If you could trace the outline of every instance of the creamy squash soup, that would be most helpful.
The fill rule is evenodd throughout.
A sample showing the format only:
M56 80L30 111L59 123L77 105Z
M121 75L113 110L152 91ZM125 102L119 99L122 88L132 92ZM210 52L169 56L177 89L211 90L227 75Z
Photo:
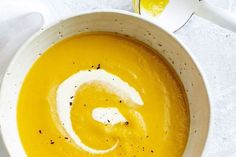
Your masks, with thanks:
M133 0L133 3L135 12L139 13L141 11L139 10L144 11L152 15L153 16L159 16L165 9L169 3L169 0ZM138 3L138 7L137 5Z
M140 2L140 9L143 9L148 12L154 16L160 15L164 10L168 4L169 2L169 0L139 0Z
M34 64L24 80L18 101L17 118L20 138L26 153L29 157L125 157L181 157L184 151L188 137L189 131L189 113L187 99L182 85L177 76L165 60L152 49L142 43L129 38L116 34L100 32L87 33L71 37L60 42L48 49Z

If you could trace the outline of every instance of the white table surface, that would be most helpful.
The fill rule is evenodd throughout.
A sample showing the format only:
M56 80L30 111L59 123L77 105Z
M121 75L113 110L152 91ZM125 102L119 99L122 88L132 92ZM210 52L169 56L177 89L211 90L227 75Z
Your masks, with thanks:
M189 48L200 64L203 71L207 74L206 78L210 88L209 92L211 96L212 104L212 117L211 121L212 125L211 131L209 135L209 139L206 148L206 157L236 157L236 33L234 33L219 27L201 18L194 15L184 27L175 33L177 37L183 41ZM37 11L43 13L45 20L45 26L64 17L86 11L97 9L110 9L112 8L132 11L132 0L52 0L0 0L0 22L6 20L13 18L21 14L32 11ZM236 0L206 0L210 3L216 6L224 8L236 13ZM0 157L5 157L0 153Z

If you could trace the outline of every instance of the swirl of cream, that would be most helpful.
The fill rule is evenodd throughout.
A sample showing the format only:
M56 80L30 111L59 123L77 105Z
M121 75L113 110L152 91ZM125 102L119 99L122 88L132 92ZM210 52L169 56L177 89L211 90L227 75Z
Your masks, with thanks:
M60 123L63 124L65 130L70 136L77 145L84 150L93 154L102 154L107 153L113 150L118 146L119 140L117 140L115 144L110 148L105 150L99 150L89 147L82 142L78 135L74 132L70 118L70 114L71 108L68 104L72 101L71 96L74 96L81 85L94 81L98 81L105 84L109 91L116 94L124 100L129 99L136 105L143 105L142 99L139 93L132 87L127 83L118 77L104 70L101 69L97 70L93 70L89 71L85 70L79 72L71 76L60 84L57 91L56 102L57 100L57 112L59 116ZM109 116L115 114L109 114L115 111L117 116L111 118L115 120L110 123L113 125L126 120L119 111L115 108L105 109L101 108L97 108L93 111L92 115L94 119L105 124L106 120L98 118L100 113L105 113Z

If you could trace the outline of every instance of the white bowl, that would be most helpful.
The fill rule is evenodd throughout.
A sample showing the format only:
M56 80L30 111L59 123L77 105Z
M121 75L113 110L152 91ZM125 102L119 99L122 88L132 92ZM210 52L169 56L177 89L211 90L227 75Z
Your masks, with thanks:
M173 34L167 32L158 26L150 22L135 14L123 11L113 10L107 11L96 11L75 16L69 18L61 21L44 30L41 30L26 42L17 53L11 62L4 76L0 92L0 99L1 111L0 116L1 130L2 138L11 157L24 157L26 154L20 140L17 126L16 111L19 92L25 77L32 65L40 56L39 54L43 52L54 44L63 39L83 32L98 31L115 32L130 36L145 43L156 50L168 61L179 76L184 86L188 98L190 113L190 132L186 148L183 155L185 157L201 157L208 134L210 122L210 106L209 99L203 76L198 67L194 58L183 44L176 39Z

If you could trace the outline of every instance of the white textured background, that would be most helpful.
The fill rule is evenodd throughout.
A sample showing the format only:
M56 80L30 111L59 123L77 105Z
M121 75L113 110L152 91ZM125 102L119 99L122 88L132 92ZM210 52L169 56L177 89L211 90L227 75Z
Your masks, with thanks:
M206 75L206 79L209 84L212 103L212 126L206 149L206 157L236 157L236 34L219 27L201 18L194 15L186 25L180 30L175 33L177 37L183 41L190 49L193 54L197 59ZM46 25L47 25L60 18L86 11L97 9L112 8L133 11L131 0L50 0L0 0L0 22L14 17L17 15L32 11L38 11L44 14ZM228 10L236 13L236 0L206 0L211 4ZM0 156L3 157L0 151Z

